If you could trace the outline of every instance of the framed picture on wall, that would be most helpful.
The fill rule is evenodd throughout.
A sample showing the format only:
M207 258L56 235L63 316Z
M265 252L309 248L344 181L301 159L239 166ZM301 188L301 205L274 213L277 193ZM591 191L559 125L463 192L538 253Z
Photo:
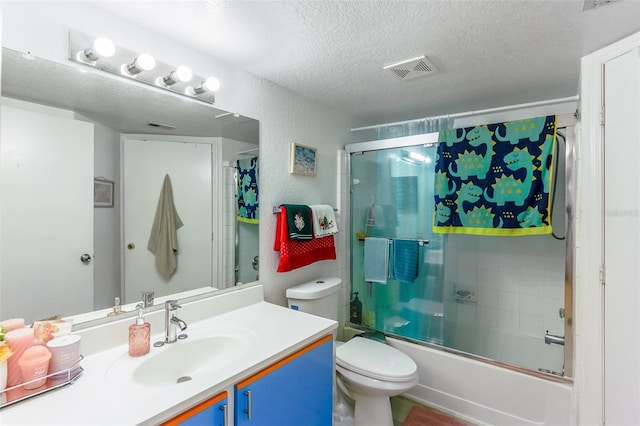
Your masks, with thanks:
M291 144L290 163L290 173L295 174L309 176L316 176L317 170L317 161L316 159L317 149L312 147L294 143Z
M110 181L104 178L99 177L94 179L94 207L113 207L114 183L113 181Z

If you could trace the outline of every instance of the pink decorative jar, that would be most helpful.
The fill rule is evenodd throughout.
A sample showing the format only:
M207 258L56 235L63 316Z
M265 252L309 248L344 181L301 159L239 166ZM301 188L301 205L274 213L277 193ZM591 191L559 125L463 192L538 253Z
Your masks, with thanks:
M5 335L5 341L13 353L11 357L7 361L8 364L7 387L12 387L21 384L23 380L20 366L18 365L18 361L26 350L34 345L34 330L31 328L20 328L7 332Z
M50 351L44 346L40 345L36 345L25 350L19 360L19 366L20 366L25 389L35 389L45 384L48 372L51 355Z

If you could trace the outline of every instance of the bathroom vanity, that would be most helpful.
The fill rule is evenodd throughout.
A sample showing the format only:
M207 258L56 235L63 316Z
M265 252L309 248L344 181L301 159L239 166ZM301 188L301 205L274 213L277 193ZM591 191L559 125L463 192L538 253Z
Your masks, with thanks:
M308 420L316 416L313 424L331 424L332 381L334 365L332 331L338 327L336 322L264 302L261 285L257 285L182 305L179 316L188 323L187 338L159 348L153 347L148 355L136 358L128 357L127 328L132 318L79 331L82 336L83 374L75 383L4 408L0 410L0 425L20 424L111 425L180 423L221 424L227 418L227 425L276 424L297 424L296 418ZM162 311L155 311L146 317L151 322L152 342L163 339Z

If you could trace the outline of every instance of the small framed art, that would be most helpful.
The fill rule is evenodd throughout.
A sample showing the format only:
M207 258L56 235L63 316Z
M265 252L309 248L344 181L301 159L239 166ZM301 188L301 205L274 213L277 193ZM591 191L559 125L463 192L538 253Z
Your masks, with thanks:
M94 178L94 207L113 207L114 182L103 178Z
M295 174L309 176L316 176L317 170L317 149L312 147L294 143L291 144L290 165L290 173Z

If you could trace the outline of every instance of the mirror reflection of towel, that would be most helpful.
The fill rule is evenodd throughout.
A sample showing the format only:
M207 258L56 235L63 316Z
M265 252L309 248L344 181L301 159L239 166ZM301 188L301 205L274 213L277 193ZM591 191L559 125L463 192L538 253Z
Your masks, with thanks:
M168 281L177 268L177 260L178 246L177 231L183 224L178 214L174 204L171 182L168 173L164 178L148 244L148 248L155 256L156 266L160 274Z
M258 167L258 157L246 159L237 160L237 199L238 209L237 220L246 223L259 224L259 206Z

